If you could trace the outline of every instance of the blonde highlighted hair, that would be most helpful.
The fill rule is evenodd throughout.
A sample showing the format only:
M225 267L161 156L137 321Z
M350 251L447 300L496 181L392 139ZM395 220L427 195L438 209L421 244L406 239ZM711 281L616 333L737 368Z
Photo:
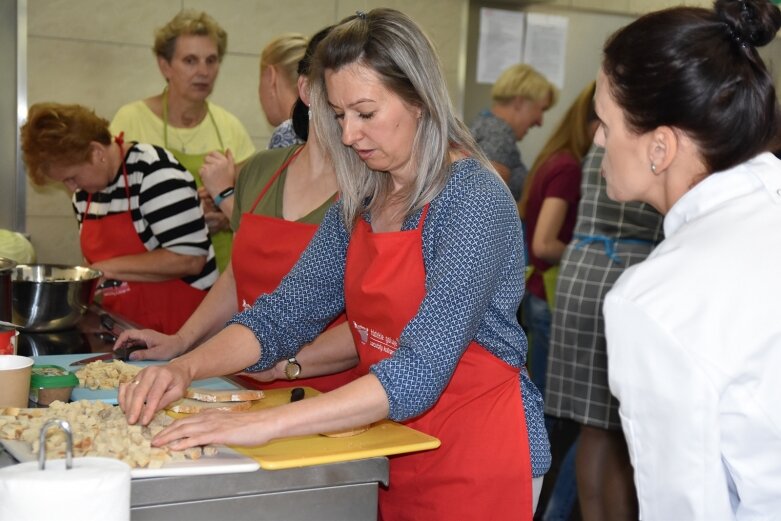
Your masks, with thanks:
M538 102L549 99L551 108L556 103L559 93L557 88L544 76L527 64L516 64L505 69L501 74L492 87L491 96L494 102L502 104L512 101L516 96Z
M218 56L221 61L227 50L227 33L211 16L204 12L191 9L186 9L181 11L170 21L155 32L155 38L153 50L156 55L170 62L174 55L177 37L185 35L200 36L206 36L212 39L217 46Z
M80 105L68 105L53 103L36 103L29 108L27 121L20 129L23 159L27 167L27 173L31 181L38 186L46 184L46 177L51 166L69 166L87 162L90 154L90 146L93 141L110 146L112 138L107 120L96 115L94 111Z
M449 179L451 161L450 152L455 149L478 160L489 170L495 171L476 144L467 128L455 115L439 59L432 43L419 26L407 16L393 9L378 8L348 18L334 28L317 48L310 81L313 117L323 148L329 151L339 180L345 225L350 229L363 210L367 200L369 212L385 203L393 191L389 173L370 170L354 151L342 143L342 131L331 107L325 82L325 73L356 63L368 68L378 75L383 85L410 106L420 109L421 115L411 151L411 160L416 172L414 182L403 196L402 212L406 218L439 194Z
M554 131L538 155L525 179L521 199L518 204L519 214L524 218L533 180L541 166L555 154L564 151L569 153L580 163L592 144L593 138L590 125L597 120L594 105L595 83L592 81L583 89L562 118Z

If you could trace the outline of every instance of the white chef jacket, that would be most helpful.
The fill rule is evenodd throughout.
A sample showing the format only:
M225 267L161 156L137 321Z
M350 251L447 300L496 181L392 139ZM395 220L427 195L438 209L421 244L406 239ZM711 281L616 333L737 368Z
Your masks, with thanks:
M708 176L676 202L664 219L665 240L641 263L626 270L608 294L604 305L610 389L620 402L620 414L633 465L641 515L644 520L760 520L781 519L781 161L767 153L729 170Z

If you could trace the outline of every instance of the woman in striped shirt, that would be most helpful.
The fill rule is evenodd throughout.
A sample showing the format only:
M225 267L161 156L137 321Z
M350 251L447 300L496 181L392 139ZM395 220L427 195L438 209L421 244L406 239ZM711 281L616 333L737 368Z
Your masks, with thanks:
M215 260L193 178L170 153L159 147L140 143L124 143L121 135L112 139L108 122L83 106L40 103L30 107L27 123L21 128L23 156L32 182L39 185L51 180L62 182L72 194L74 209L79 223L82 253L89 264L103 273L101 305L105 308L146 327L174 333L198 305L217 277Z

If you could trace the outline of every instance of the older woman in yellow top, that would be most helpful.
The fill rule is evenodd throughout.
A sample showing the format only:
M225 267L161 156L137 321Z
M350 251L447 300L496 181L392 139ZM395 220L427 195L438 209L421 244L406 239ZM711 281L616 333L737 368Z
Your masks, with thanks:
M142 100L136 101L121 107L111 123L111 132L117 135L123 132L126 139L163 146L172 152L177 159L195 178L204 206L220 271L224 269L229 259L232 236L227 216L219 210L223 201L231 196L234 182L219 186L205 186L199 174L208 154L215 151L232 157L240 164L254 153L255 149L245 128L234 115L207 100L213 89L227 48L227 34L212 17L203 12L184 10L156 32L153 50L166 85L162 92Z

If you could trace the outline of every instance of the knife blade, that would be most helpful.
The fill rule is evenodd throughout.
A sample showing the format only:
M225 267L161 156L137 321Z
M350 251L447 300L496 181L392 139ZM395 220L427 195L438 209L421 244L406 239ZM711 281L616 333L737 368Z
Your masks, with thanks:
M97 361L113 360L117 358L114 352L110 352L108 353L104 353L100 355L87 358L76 361L71 363L70 366L74 366L85 365Z
M138 350L147 348L146 343L139 343L138 341L130 340L116 350L88 358L79 360L70 364L72 366L86 365L86 364L97 361L107 361L119 360L127 362L131 353Z

